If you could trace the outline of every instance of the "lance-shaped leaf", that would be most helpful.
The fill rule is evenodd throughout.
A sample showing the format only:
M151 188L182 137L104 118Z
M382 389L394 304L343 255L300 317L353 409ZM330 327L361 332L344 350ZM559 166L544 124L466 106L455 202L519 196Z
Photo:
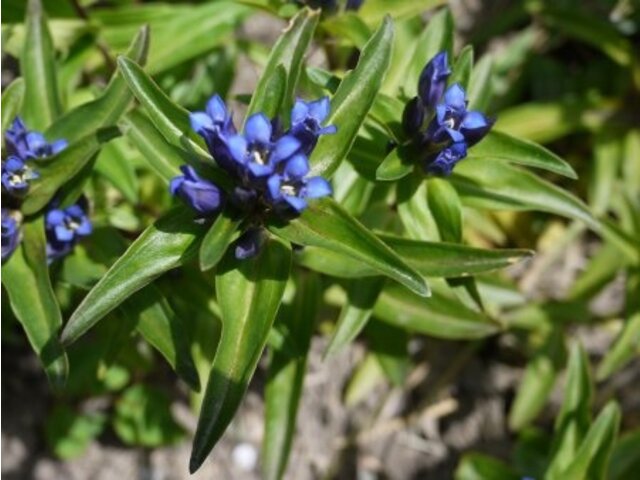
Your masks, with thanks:
M11 123L21 110L25 91L25 84L24 79L18 77L9 84L2 93L1 104L1 130L3 136L4 133Z
M109 127L92 133L71 145L47 160L39 163L34 168L39 172L39 177L31 182L28 194L22 206L23 213L30 215L40 210L50 201L59 189L81 172L99 150L102 143L106 142L120 135L119 129L115 127Z
M598 367L597 374L597 378L601 380L605 379L620 369L629 362L636 358L640 355L640 312L635 312L625 323L622 330L609 350L605 355Z
M49 127L45 134L51 139L64 138L70 142L83 137L100 128L116 124L131 102L132 95L120 71L116 71L107 86L98 98L75 108L64 115ZM145 65L149 43L149 30L146 26L141 28L124 55L141 65Z
M392 3L387 0L366 0L358 12L358 16L366 22L370 24L379 22L385 15L390 15L395 18L402 17L409 17L420 14L428 10L445 3L445 0L394 0Z
M610 480L628 480L633 478L637 472L640 465L640 429L636 428L635 429L620 436L611 455L608 472L606 478Z
M496 159L547 170L576 180L577 175L571 166L565 161L552 152L540 145L530 141L514 137L505 133L492 129L482 141L469 150L469 161L477 157Z
M408 237L419 240L438 240L438 229L432 214L429 208L427 197L427 184L420 172L416 172L406 176L399 181L396 186L397 204L397 211L403 226Z
M355 69L344 77L331 101L331 111L325 123L337 125L338 129L337 134L321 136L310 159L313 175L331 176L351 149L357 134L369 111L379 90L386 71L388 67L393 35L393 26L391 21L387 16L379 29L365 46Z
M374 310L375 317L383 321L407 330L440 338L453 339L474 339L486 337L496 333L500 330L499 325L484 315L468 308L455 298L435 290L430 298L422 298L395 284L389 284L383 291L375 305Z
M503 462L487 455L475 453L471 453L463 456L455 472L455 480L523 480L523 477L515 472L507 465Z
M223 256L228 246L238 234L238 227L240 223L240 219L236 218L226 209L216 219L204 237L200 247L199 257L200 263L200 268L204 271L214 267Z
M347 291L347 300L341 310L340 315L329 343L325 351L325 356L333 354L337 352L356 338L365 326L373 313L373 308L384 285L385 278L381 277L371 277L354 280L351 282Z
M468 109L473 110L486 111L491 103L493 92L492 76L493 58L490 53L485 53L473 68L469 82L469 86L467 90L467 97L469 102Z
M183 207L177 207L145 230L113 265L87 295L72 315L62 332L62 341L66 344L73 342L107 314L136 292L150 283L166 271L180 266L193 257L199 247L200 240L206 228L193 222L193 213Z
M462 84L460 85L467 91L474 60L474 54L472 45L467 45L461 51L456 60L452 75L451 76L448 81L449 85L456 83Z
M519 249L501 249L489 250L442 242L426 242L387 235L378 236L407 263L412 266L422 275L428 277L460 277L478 274L507 267L532 256L533 252L529 250ZM306 247L302 252L297 253L296 258L299 263L309 268L325 274L345 278L356 278L377 275L375 269L355 259L344 254L315 247Z
M23 107L24 120L31 129L42 130L51 124L61 113L61 107L55 63L55 53L46 17L40 0L29 0L27 8L26 27L26 36L20 61L21 71L25 81L25 99Z
M320 247L351 257L363 263L376 270L379 274L387 276L399 282L420 295L427 296L429 291L424 279L385 244L335 202L331 199L322 199L315 202L298 218L284 225L269 225L270 230L277 235L295 244Z
M412 172L414 165L405 158L403 158L403 147L399 146L391 151L385 158L376 170L376 179L384 181L391 181L398 180L406 176Z
M279 65L270 75L261 90L257 90L253 93L246 118L252 113L261 112L269 118L277 117L280 112L281 106L285 98L285 92L287 85L287 78L286 71L283 65Z
M247 260L237 260L230 251L221 264L216 279L216 289L223 320L222 334L212 367L202 404L189 467L191 474L198 469L224 432L239 406L265 346L268 334L279 307L290 270L291 250L281 241L269 238L257 256Z
M429 207L433 215L442 239L447 242L461 242L462 238L462 207L456 191L447 180L439 178L432 178L428 180L427 193Z
M63 387L67 376L68 364L66 355L57 337L62 321L60 310L50 282L47 264L43 216L24 223L22 228L23 238L20 246L2 267L2 282L8 294L12 310L22 325L32 347L37 354L53 387L58 389Z
M280 104L269 114L265 107L265 101L274 95L270 92L273 88L274 80L282 74L278 72L280 66L284 69L285 88L280 99L284 111L288 113L293 104L293 99L301 71L305 54L310 44L318 22L320 11L312 11L308 9L303 9L294 17L286 30L273 47L264 71L256 87L247 113L265 112L269 116L274 116L279 110ZM272 107L276 105L266 105Z
M296 292L294 300L291 305L283 305L280 310L277 323L287 331L294 347L292 352L283 348L274 350L270 361L265 396L265 431L262 455L262 472L266 480L276 480L282 478L287 464L294 434L298 408L302 392L308 352L315 325L315 320L320 300L321 286L317 275L301 275L296 283Z
M159 288L151 284L136 293L122 304L120 309L128 320L132 320L137 330L147 342L157 349L176 372L194 391L200 391L200 383L198 374L190 352L189 340L186 334L186 327L173 310Z

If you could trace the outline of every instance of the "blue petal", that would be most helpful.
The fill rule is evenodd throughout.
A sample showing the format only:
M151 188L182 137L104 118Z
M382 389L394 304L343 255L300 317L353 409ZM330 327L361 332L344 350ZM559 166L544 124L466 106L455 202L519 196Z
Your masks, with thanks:
M14 156L10 156L6 161L3 166L5 171L12 172L16 172L21 171L24 167L24 162L19 158Z
M79 205L75 204L70 206L65 210L65 213L69 216L74 217L74 219L78 219L84 217L85 213L83 209L82 209Z
M308 161L306 155L299 154L290 158L287 162L285 168L285 174L289 177L295 179L299 179L305 176L309 171L309 166Z
M200 134L206 130L213 130L214 126L212 119L204 112L194 112L189 114L189 118L191 127L194 131Z
M50 144L51 150L54 155L65 149L68 145L67 141L63 139L60 139L55 141Z
M80 225L76 230L76 233L81 236L86 236L91 234L92 232L92 224L89 220L85 218Z
M235 135L230 137L227 143L229 151L234 159L238 162L242 164L246 163L248 153L247 149L248 147L248 143L244 136L240 135Z
M59 225L63 223L65 218L65 215L63 211L58 209L54 209L47 212L46 217L46 223L48 227Z
M175 196L177 192L185 180L185 176L177 176L171 179L169 189L171 194Z
M306 187L306 198L318 198L332 194L332 188L328 181L322 177L313 177L307 180Z
M46 146L47 146L47 142L43 135L39 132L32 131L28 133L26 137L26 141L29 147L33 151L34 155L38 149L39 150Z
M291 121L293 125L301 123L306 119L309 113L309 108L306 102L298 99L295 103L293 108L291 112Z
M196 182L198 182L202 180L195 170L191 165L185 165L187 164L180 166L180 170L184 173L185 179L190 180Z
M261 164L254 162L249 162L247 167L254 176L258 177L262 177L267 176L272 174L274 169L272 164Z
M448 88L445 93L444 97L446 105L451 107L457 110L464 110L466 107L466 95L465 91L460 84L456 83Z
M245 127L245 136L248 141L252 143L257 143L266 144L270 143L272 131L272 125L268 118L262 113L252 114L247 120Z
M319 124L323 122L329 114L330 110L330 102L329 97L325 96L318 100L308 104L309 108L309 115L316 120Z
M272 200L278 200L282 195L280 191L281 183L281 178L279 174L274 174L268 178L267 182L267 186L270 196Z
M62 225L57 225L54 230L55 230L55 236L57 240L62 242L71 241L74 237L74 232L66 227Z
M216 94L209 99L206 106L206 112L212 121L216 123L223 123L227 117L227 111L226 106L224 102L220 96Z
M285 201L298 212L302 212L307 206L307 202L303 199L295 196L289 196L287 195L283 197Z
M489 122L485 115L480 112L476 111L469 111L465 116L461 124L461 128L470 129L481 129L487 127L489 124Z
M275 145L271 153L270 158L272 162L277 163L289 157L295 153L300 147L301 143L297 138L291 135L285 135L278 140Z
M453 129L447 128L446 130L450 137L453 142L460 142L464 140L464 136L460 131Z

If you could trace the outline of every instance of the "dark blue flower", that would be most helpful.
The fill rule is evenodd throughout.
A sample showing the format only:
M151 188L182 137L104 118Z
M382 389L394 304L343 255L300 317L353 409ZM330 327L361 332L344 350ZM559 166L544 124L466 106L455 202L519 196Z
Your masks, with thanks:
M424 106L430 109L434 108L440 100L446 87L446 83L451 71L448 65L448 57L446 51L442 51L432 58L423 69L420 76L418 86L418 94Z
M230 173L237 173L237 165L233 160L227 142L230 137L236 134L236 129L233 123L232 116L228 111L224 102L219 95L213 95L207 103L205 112L195 112L190 114L190 121L192 129L198 133L204 139L211 154L218 165L219 165Z
M184 175L174 177L170 183L170 191L172 195L179 197L192 208L201 215L209 216L217 213L220 209L223 198L222 192L216 185L205 179L201 178L191 166L184 165L180 168Z
M18 246L20 239L20 234L18 222L7 208L2 208L1 213L1 242L2 248L1 255L2 261L7 260L12 254Z
M348 10L357 10L361 7L364 2L364 0L347 0L346 6L345 9Z
M301 146L301 142L292 135L284 135L274 141L272 139L272 125L268 118L262 113L256 113L247 119L243 135L233 135L228 142L230 151L233 158L248 174L249 179L257 179L264 178L274 173L278 165L293 155Z
M45 229L47 241L47 255L50 262L69 253L77 243L81 239L91 234L93 229L92 224L83 208L79 204L75 204L63 209L54 208L48 211L45 217Z
M426 171L433 174L446 176L450 175L454 166L467 155L467 146L463 140L452 144L427 160L425 167Z
M322 127L322 125L328 116L330 111L330 102L327 96L312 102L305 102L299 99L295 103L291 113L291 129L290 133L300 141L301 145L300 150L307 155L309 155L317 143L319 136L325 134L336 134L337 128L333 125Z
M407 103L403 112L402 125L407 135L412 136L417 135L421 129L425 119L425 108L419 97L415 97Z
M254 227L247 230L238 238L234 244L234 254L236 258L241 260L253 257L259 252L265 240L265 233L263 229Z
M16 156L9 156L6 160L2 162L1 175L2 189L8 193L15 196L22 196L28 192L30 181L39 177L39 174L24 163L22 159Z
M9 153L25 160L36 158L48 157L56 154L65 148L68 144L66 140L60 139L50 143L46 141L45 137L40 132L28 130L21 118L16 117L11 126L5 133L6 146Z
M300 214L307 206L307 199L319 198L325 196L330 195L332 191L330 184L323 177L317 177L305 178L310 171L307 157L302 154L298 154L288 160L282 173L277 173L269 177L267 181L269 202L274 206L274 208L285 215L288 213L295 215Z

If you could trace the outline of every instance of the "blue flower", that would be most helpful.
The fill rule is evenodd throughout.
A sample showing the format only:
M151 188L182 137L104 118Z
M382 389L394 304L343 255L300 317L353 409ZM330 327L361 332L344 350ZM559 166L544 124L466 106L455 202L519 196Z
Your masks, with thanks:
M330 102L327 96L312 102L305 102L299 99L295 103L291 113L291 135L295 136L301 143L301 151L307 155L309 155L317 143L319 136L323 134L336 134L337 128L333 125L322 127L322 124L328 116L330 111Z
M174 177L170 183L170 191L172 195L179 197L192 208L201 215L210 216L218 212L220 209L223 198L222 191L214 184L200 177L192 167L187 165L184 165L180 168L184 175Z
M231 115L228 111L224 102L219 95L213 95L207 103L205 112L195 112L190 114L190 122L192 129L198 133L204 139L211 154L218 165L231 173L235 173L237 166L231 155L227 141L232 136L236 134L236 129Z
M93 229L92 224L83 208L79 204L75 204L63 209L59 209L55 208L48 211L45 217L45 229L47 241L47 256L50 262L69 253L77 243L81 239L91 234Z
M9 156L6 161L2 161L1 174L2 189L12 195L20 197L25 195L29 188L30 181L39 177L39 173L27 166L22 159L16 156Z
M448 65L448 57L446 51L442 51L432 58L423 69L420 76L418 86L418 95L426 108L433 109L440 100L446 87L446 83L451 71Z
M2 208L1 213L1 242L2 248L1 255L2 261L7 260L12 254L18 246L20 239L20 234L18 222L7 208Z
M260 250L265 240L265 234L262 228L253 227L248 229L238 238L234 244L234 254L236 258L241 260L250 258L256 255Z
M66 140L60 139L50 143L46 141L42 133L35 131L29 131L20 117L16 117L11 126L5 133L6 146L9 154L14 155L23 160L48 157L56 154L65 148L68 144Z
M249 175L249 180L264 178L272 174L278 165L290 157L300 149L301 143L295 136L288 134L280 137L273 141L272 136L273 130L272 125L268 118L262 113L256 113L248 118L245 126L244 135L233 135L228 142L230 151L233 158Z
M277 173L269 177L267 181L269 200L276 210L285 215L289 214L298 215L307 207L307 199L319 198L325 196L330 195L332 191L330 184L323 177L317 177L305 178L310 171L307 157L302 154L298 154L288 160L282 173Z
M445 148L427 161L424 166L427 172L434 174L447 176L451 174L453 168L457 163L457 162L466 157L467 153L467 144L462 140L461 142L457 142Z

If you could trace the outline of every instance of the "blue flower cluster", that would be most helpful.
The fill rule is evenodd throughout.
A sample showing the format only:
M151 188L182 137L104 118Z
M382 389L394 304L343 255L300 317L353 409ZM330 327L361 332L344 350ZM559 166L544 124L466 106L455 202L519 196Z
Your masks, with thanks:
M2 189L2 203L9 208L2 208L2 261L8 259L20 243L20 221L22 217L19 211L21 202L28 193L30 182L41 175L28 164L35 160L40 160L55 155L67 147L67 142L63 138L49 143L41 132L28 130L21 118L16 118L5 134L7 158L2 161L1 177ZM79 238L91 234L91 224L86 215L84 207L73 205L65 210L51 209L46 214L47 253L50 261L67 254L73 247Z
M447 88L447 80L451 73L446 52L441 52L428 62L421 74L418 84L418 95L407 103L403 116L403 126L406 133L412 137L412 141L419 146L422 152L426 152L423 159L423 166L426 171L433 174L449 175L456 164L467 156L467 149L479 142L490 130L494 122L480 112L467 110L466 92L460 84L453 84ZM422 128L427 121L427 128Z
M323 177L307 177L310 171L308 156L313 150L320 135L336 133L335 126L322 126L330 111L329 99L325 97L313 102L296 101L291 113L291 128L284 133L277 119L271 120L261 113L254 114L247 118L243 133L239 133L225 104L219 96L215 95L208 101L205 112L195 112L190 115L191 126L205 141L210 152L217 164L229 174L235 184L230 192L225 192L212 182L203 178L190 166L182 166L183 175L176 177L171 181L170 190L172 194L179 197L201 216L212 216L218 213L226 198L237 209L244 213L255 224L260 224L264 218L272 213L285 220L299 215L307 206L307 200L329 195L332 188ZM236 253L239 258L245 258L258 251L260 236L252 227L239 240Z

